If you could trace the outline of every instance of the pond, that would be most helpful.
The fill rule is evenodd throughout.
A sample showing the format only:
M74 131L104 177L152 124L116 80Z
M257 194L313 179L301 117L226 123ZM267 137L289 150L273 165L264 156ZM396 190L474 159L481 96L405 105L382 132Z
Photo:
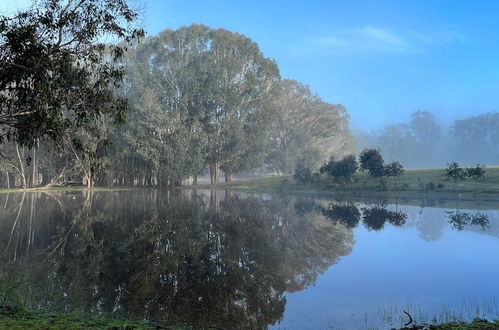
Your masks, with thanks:
M310 197L256 195L214 190L150 190L96 192L18 193L0 194L0 304L11 304L38 311L77 311L94 315L111 315L132 319L146 319L163 326L230 328L321 329L381 329L403 326L408 320L407 311L417 323L499 317L499 205L483 207L479 201L388 201L380 198L357 200Z

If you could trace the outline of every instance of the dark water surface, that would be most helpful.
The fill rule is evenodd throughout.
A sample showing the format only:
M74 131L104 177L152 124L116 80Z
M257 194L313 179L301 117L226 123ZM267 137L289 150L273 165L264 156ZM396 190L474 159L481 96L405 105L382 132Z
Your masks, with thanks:
M458 201L436 206L390 204L382 200L358 201L262 195L249 195L207 190L135 190L106 192L20 193L0 195L0 304L21 305L30 310L77 311L98 315L110 314L131 319L147 319L164 326L177 325L220 328L337 329L381 329L403 326L407 319L402 310L408 311L417 322L444 322L457 319L470 320L476 317L499 318L499 202L496 210L482 210L479 202L462 204Z

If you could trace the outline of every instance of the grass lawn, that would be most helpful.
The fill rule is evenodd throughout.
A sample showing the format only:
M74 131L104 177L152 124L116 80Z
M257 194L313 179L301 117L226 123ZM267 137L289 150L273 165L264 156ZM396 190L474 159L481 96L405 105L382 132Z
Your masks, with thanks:
M499 203L499 166L486 167L485 178L478 182L478 192L475 181L468 179L456 183L454 188L454 182L444 179L444 169L427 169L407 170L399 179L390 178L386 179L386 185L381 185L379 181L369 177L366 173L358 172L355 176L352 184L345 185L334 183L331 177L322 175L308 185L296 183L292 176L277 176L217 185L221 188L228 188L241 191L265 193L330 194L346 194L358 196L377 196L413 198L426 198L453 199L457 197L464 199L478 199L495 203Z
M499 329L499 321L490 322L486 320L477 319L470 323L460 322L452 322L439 325L423 325L419 326L417 325L400 329L401 330L417 330L421 329L438 330L466 330L481 329L485 329L492 330Z
M135 322L116 319L96 317L88 317L75 313L36 313L28 312L18 309L6 306L0 306L0 329L59 329L63 330L70 329L159 329L157 327L144 322Z

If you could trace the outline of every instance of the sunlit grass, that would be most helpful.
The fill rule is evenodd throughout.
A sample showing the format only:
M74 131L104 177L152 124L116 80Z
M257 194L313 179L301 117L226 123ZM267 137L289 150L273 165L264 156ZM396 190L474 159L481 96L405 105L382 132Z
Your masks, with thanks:
M366 173L358 172L355 176L353 183L345 185L335 184L331 178L323 175L318 179L308 185L301 185L295 182L291 176L278 176L235 182L224 186L227 186L245 190L264 190L277 192L280 191L308 191L312 190L321 191L394 191L433 192L448 192L473 193L477 191L475 181L469 179L459 182L454 186L454 182L447 180L444 176L444 169L418 169L414 170L407 170L399 179L387 178L385 187L377 180L369 177ZM484 179L478 182L478 192L483 193L499 193L499 166L486 167L486 174Z

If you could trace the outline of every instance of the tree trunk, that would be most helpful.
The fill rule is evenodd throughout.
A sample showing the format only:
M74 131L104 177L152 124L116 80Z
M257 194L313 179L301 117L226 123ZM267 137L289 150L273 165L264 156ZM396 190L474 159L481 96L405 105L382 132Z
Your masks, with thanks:
M232 182L233 176L233 174L229 172L226 172L225 175L225 182L228 183Z
M25 173L23 161L20 154L19 148L17 142L16 144L16 150L20 167L20 169L19 173L21 177L23 190L27 188L27 185Z
M211 180L211 184L218 184L218 164L216 163L210 165L210 172Z
M33 168L32 171L31 186L34 187L38 184L37 175L36 167L37 169L36 154L36 148L33 148L33 155L32 164Z
M7 185L7 189L10 189L10 180L9 173L7 169L7 167L5 171L6 175Z
M93 178L91 172L86 172L85 177L85 178L87 185L87 189L90 190L92 189L94 185Z
M197 174L194 174L193 179L193 185L196 186L197 184Z

